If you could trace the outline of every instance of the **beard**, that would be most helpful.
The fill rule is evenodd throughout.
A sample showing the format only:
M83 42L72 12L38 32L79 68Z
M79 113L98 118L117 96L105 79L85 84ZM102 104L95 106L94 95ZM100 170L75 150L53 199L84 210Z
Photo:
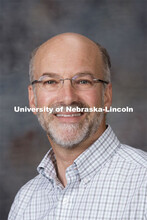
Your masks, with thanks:
M67 149L71 149L75 147L92 135L98 130L101 124L104 117L104 112L94 112L90 113L90 112L86 113L85 117L80 122L76 123L64 123L59 122L54 118L55 116L51 114L46 112L42 113L43 112L38 112L37 115L38 120L43 129L45 130L53 142L62 147ZM73 108L78 106L80 108L88 108L90 107L85 104L80 102L74 102L70 104L72 105L64 105L64 103L58 103L54 105L50 106L50 108L55 108L53 109L63 106L64 110L67 107L71 107ZM104 106L103 102L103 98L102 101L102 106Z

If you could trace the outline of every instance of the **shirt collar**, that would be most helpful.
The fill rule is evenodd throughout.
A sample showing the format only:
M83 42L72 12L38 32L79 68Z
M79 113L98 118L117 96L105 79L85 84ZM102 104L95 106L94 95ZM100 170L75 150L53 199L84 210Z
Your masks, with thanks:
M52 179L53 180L57 178L56 171L56 161L54 153L52 149L52 147L46 154L41 162L37 168L37 171L44 176L49 179Z
M110 126L107 127L107 128L101 136L77 158L75 159L74 164L77 168L80 178L80 179L84 179L87 176L95 175L93 174L98 171L104 163L105 163L110 159L111 159L118 149L120 145L120 143L112 130ZM56 171L56 161L55 156L52 149L50 149L45 156L39 165L37 169L39 173L40 173L48 179L57 180Z
M109 159L111 159L118 149L120 145L120 143L114 133L110 126L107 127L107 128L101 136L88 148L80 155L79 156L74 162L76 165L80 174L80 178L82 179L86 177L86 176L90 176L89 177L99 170Z

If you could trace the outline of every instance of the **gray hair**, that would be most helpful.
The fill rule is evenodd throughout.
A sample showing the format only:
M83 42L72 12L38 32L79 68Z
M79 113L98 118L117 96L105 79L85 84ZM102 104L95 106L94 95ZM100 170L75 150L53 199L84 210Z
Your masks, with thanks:
M109 81L107 82L111 82L111 71L110 73L111 64L110 57L106 49L103 47L98 43L93 41L98 47L101 53L103 62L104 66L103 64L104 69L103 70L104 80ZM34 50L33 51L31 54L30 64L29 65L29 78L31 83L34 79L34 59L37 52L40 46L38 47Z
M34 59L37 52L39 48L38 46L37 48L35 48L31 54L31 56L29 66L29 76L30 82L34 81Z
M110 72L111 66L111 62L110 57L106 49L99 44L100 43L95 42L95 43L98 47L101 53L104 66L103 64L103 70L104 80L109 81L107 82L111 82L111 70Z

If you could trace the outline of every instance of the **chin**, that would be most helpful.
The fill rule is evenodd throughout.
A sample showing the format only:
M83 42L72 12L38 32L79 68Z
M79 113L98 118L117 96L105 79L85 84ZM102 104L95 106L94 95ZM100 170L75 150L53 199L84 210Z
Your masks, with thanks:
M85 120L79 123L59 123L55 120L51 119L45 120L42 114L38 115L38 119L42 127L47 133L51 140L56 144L62 147L67 148L73 148L79 145L79 144L87 139L96 132L99 128L102 122L103 118L103 113L99 114L95 114L95 117L92 118L86 117Z
M87 136L89 136L88 126L85 126L81 129L79 126L79 124L63 124L60 126L55 126L51 123L47 130L47 132L52 141L58 145L65 148L73 148L87 138Z

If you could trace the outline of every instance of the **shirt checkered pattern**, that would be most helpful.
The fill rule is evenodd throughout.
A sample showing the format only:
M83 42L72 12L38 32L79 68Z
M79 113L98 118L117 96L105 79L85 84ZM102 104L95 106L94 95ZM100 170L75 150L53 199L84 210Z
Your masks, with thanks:
M110 126L108 127L98 140L80 155L66 171L67 185L65 189L57 178L55 168L56 162L52 149L48 152L38 167L39 175L37 176L22 187L17 194L9 214L8 220L89 220L143 220L147 219L147 153L137 149L121 144L113 132Z

